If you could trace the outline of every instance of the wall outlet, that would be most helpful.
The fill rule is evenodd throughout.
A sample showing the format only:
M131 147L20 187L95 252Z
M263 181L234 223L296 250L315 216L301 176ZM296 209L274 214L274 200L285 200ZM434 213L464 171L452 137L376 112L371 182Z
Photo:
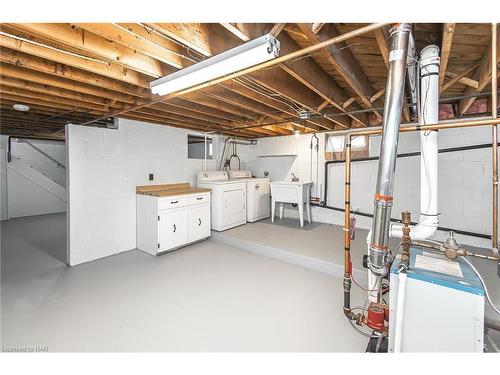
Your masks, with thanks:
M149 174L149 181L153 181L154 179L154 174L150 173Z

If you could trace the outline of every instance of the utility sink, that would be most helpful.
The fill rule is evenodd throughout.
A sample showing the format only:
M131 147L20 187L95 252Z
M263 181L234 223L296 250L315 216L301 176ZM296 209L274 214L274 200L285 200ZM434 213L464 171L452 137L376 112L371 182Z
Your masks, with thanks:
M303 216L304 210L304 204L306 205L307 217L309 223L311 223L310 193L313 182L311 181L283 181L279 182L270 182L271 190L271 196L272 200L271 207L271 219L274 223L275 209L275 204L280 202L280 219L283 218L284 203L298 204L300 226L304 227L304 220Z

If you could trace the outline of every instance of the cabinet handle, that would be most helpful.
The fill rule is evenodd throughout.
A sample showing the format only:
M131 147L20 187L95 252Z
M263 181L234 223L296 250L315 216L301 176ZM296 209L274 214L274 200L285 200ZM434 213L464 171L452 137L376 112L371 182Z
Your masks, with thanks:
M200 200L204 199L202 198L204 197L198 197L195 199Z
M199 218L199 226L201 226L201 218Z
M173 231L175 234L176 230L176 226L177 225L173 224Z
M174 201L171 201L171 204L177 204L178 202L178 200Z

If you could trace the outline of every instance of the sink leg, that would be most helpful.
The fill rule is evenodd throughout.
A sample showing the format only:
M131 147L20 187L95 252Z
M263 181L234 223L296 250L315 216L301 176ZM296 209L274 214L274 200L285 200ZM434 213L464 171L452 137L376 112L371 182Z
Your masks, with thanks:
M300 227L303 227L304 225L304 206L303 202L299 202L298 206L299 210L299 213Z
M279 215L280 213L280 219L283 219L284 207L284 203L280 203L280 210Z
M274 199L272 199L271 204L271 222L275 223L274 222L275 212L275 205L276 203Z
M306 204L307 216L309 224L310 222L311 224L311 207L309 201Z

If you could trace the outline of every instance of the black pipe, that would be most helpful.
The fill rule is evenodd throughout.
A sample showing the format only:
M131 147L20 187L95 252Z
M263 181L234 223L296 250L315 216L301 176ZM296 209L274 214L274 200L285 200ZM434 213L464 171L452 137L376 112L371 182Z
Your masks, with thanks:
M438 226L436 230L445 231L452 231L458 234L482 238L487 239L491 239L491 236L485 234L467 231L464 230L451 228ZM345 212L345 209L324 204L311 203L312 206L333 210L341 212ZM373 218L373 214L363 212L359 211L355 211L355 214L361 216ZM390 218L391 222L401 223L401 219ZM413 221L409 224L414 225L419 224Z
M325 162L324 197L324 201L319 204L310 203L311 205L344 212L344 209L327 205L328 189L328 166L331 164L345 163L345 160L330 160ZM482 144L476 145L455 147L438 150L438 153L444 153L464 151L487 148L491 148L492 144ZM469 236L490 239L493 237L484 234L445 227L438 226L437 230L446 231L453 231L456 233ZM414 156L418 156L422 153L418 151L414 152L402 153L397 155L398 158L410 157ZM351 163L356 162L379 160L378 155L373 157L368 157L351 160ZM368 217L373 217L372 214L356 211L356 215ZM400 223L402 220L391 218L391 221ZM411 222L412 225L416 225L416 222ZM500 145L499 141L498 145Z

